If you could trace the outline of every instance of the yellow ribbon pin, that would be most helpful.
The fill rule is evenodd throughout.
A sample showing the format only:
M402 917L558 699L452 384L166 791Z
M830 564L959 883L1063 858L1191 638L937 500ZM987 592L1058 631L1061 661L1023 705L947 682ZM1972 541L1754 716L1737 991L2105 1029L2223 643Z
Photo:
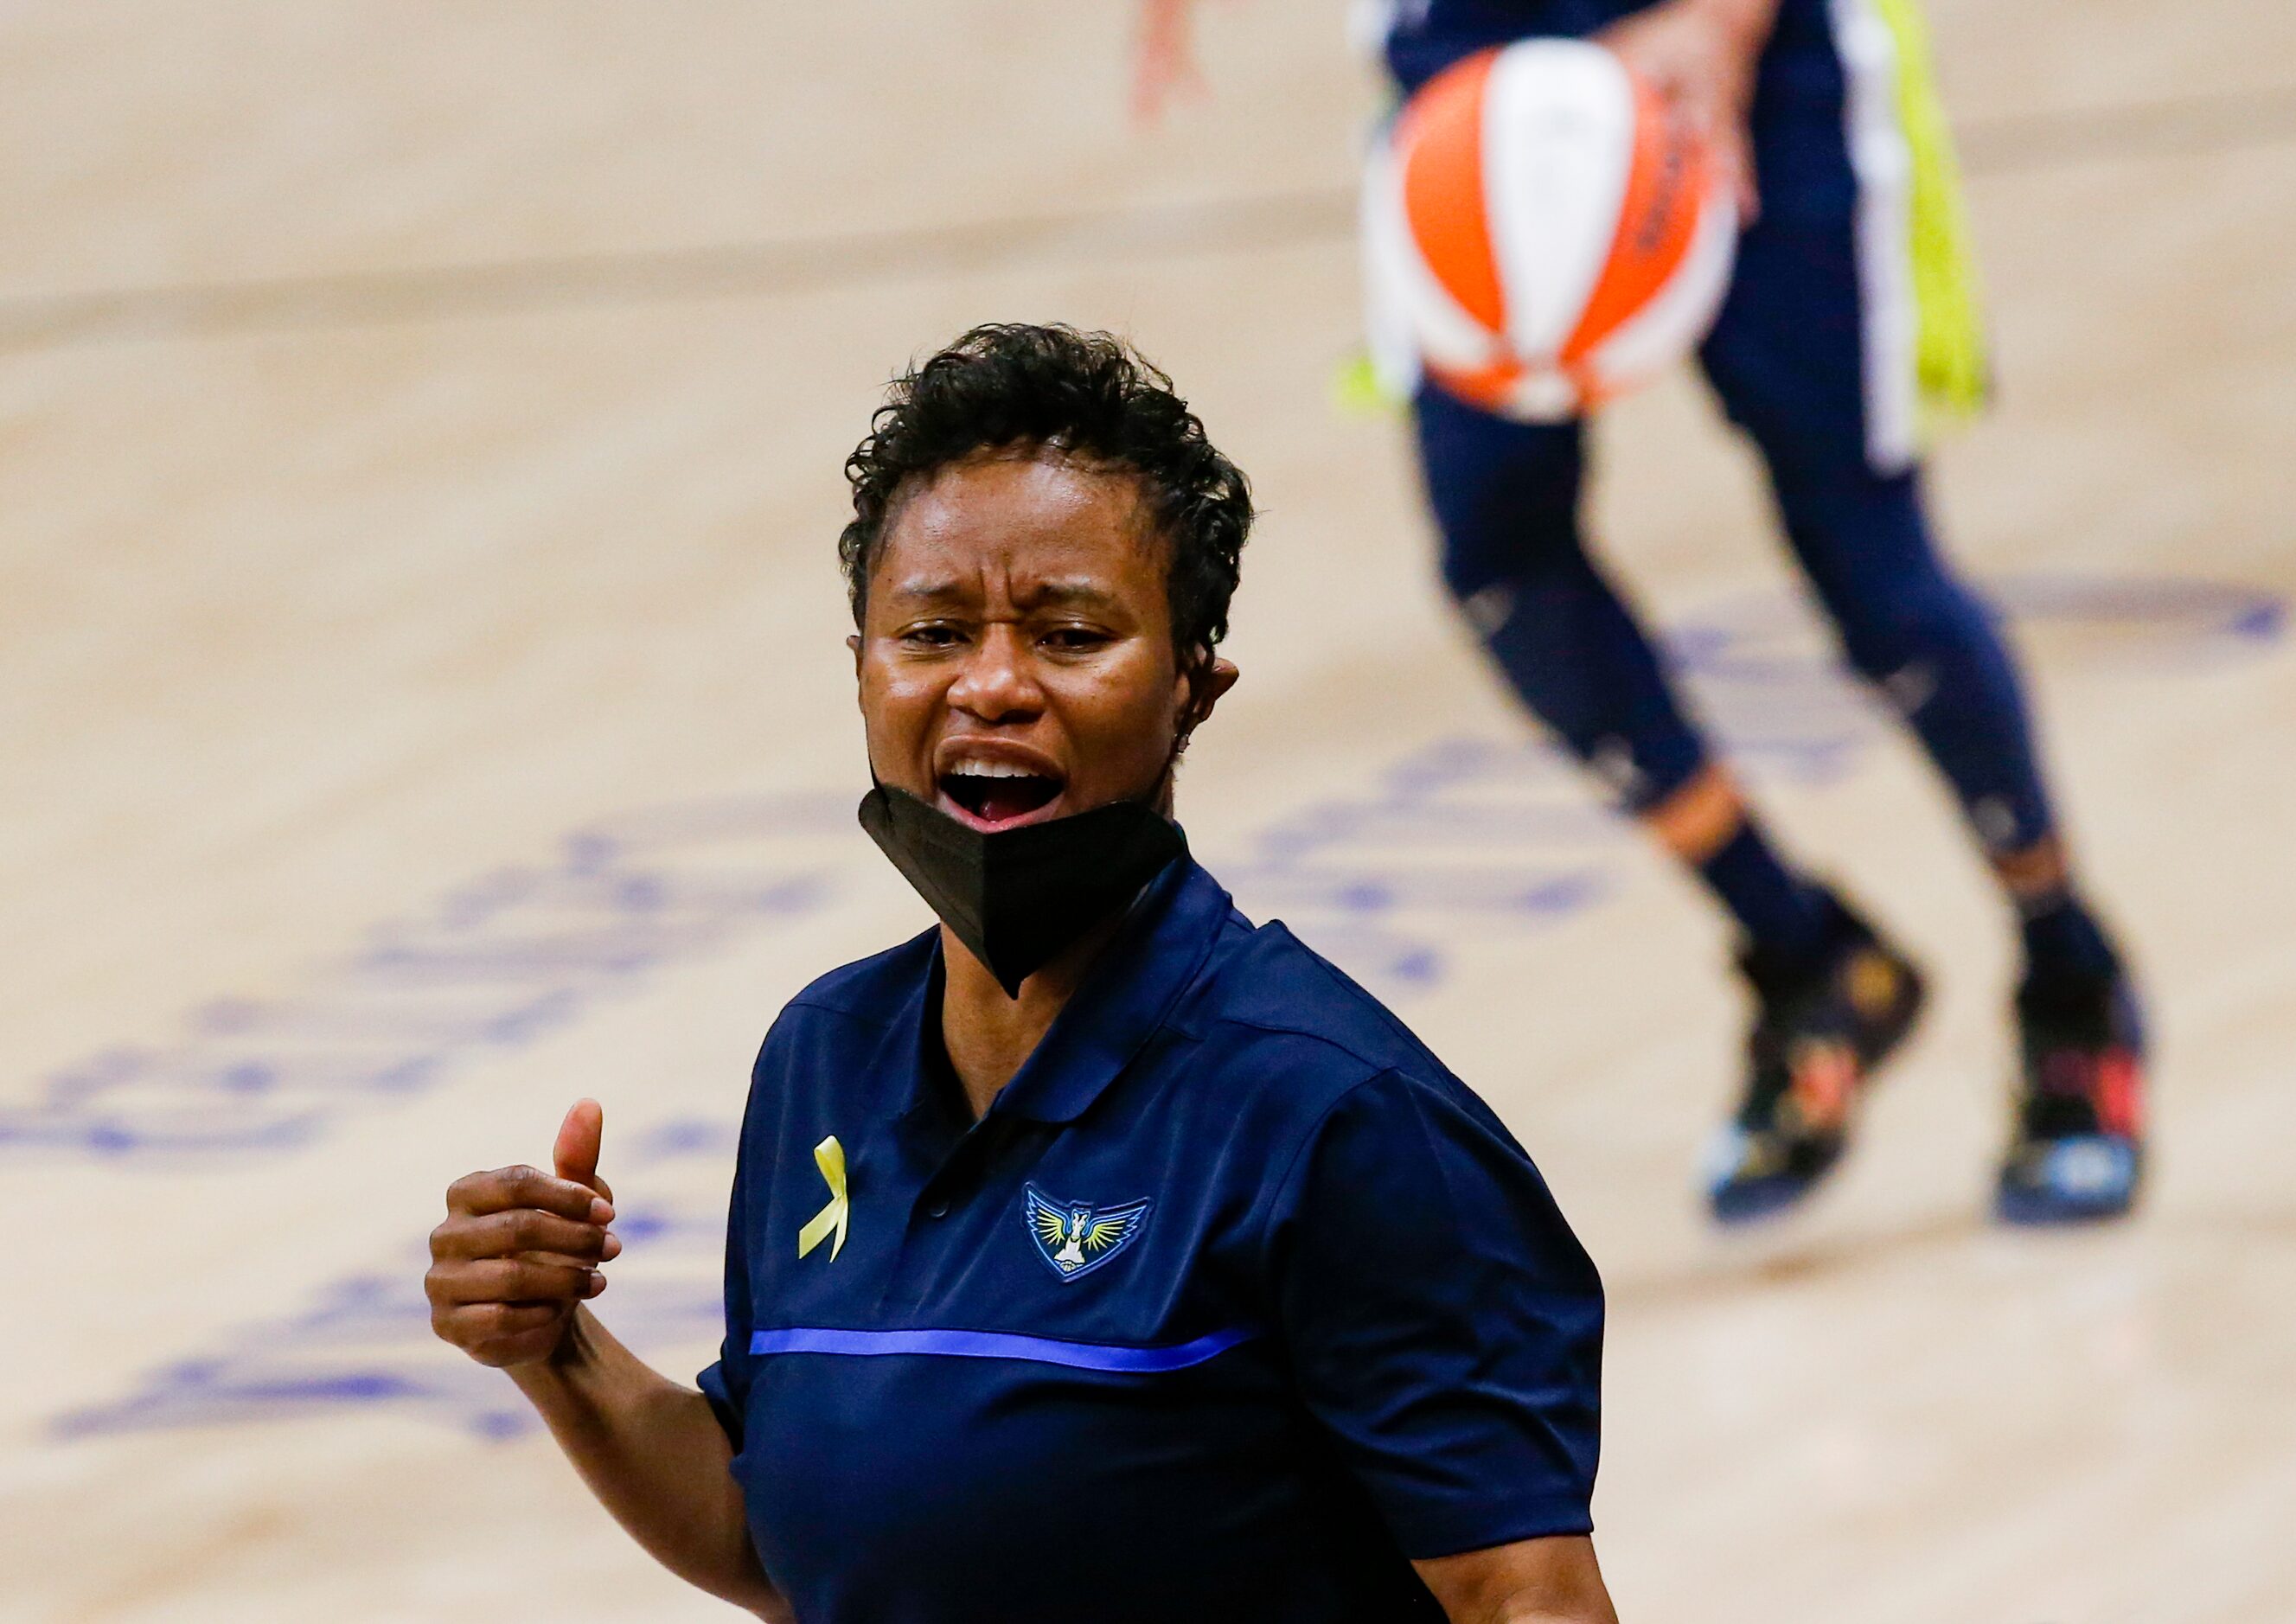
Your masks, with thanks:
M833 1233L832 1261L841 1250L849 1225L849 1202L845 1153L838 1138L832 1135L823 1139L814 1149L814 1158L832 1195L827 1204L800 1228L798 1239L798 1255L802 1259Z

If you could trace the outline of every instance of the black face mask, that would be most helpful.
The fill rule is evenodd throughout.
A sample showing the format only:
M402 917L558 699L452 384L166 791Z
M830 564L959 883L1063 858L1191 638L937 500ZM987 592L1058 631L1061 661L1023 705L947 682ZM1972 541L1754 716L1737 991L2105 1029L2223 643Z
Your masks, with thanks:
M1180 830L1145 801L1120 802L1012 830L980 832L907 792L879 784L859 805L859 823L947 925L1015 999L1025 979L1135 898L1146 883L1187 849Z

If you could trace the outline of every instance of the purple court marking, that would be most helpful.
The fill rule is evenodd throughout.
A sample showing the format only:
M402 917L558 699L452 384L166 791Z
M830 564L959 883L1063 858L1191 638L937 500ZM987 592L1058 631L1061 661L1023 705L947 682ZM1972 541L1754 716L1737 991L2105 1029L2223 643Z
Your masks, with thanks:
M1029 1361L1107 1373L1160 1374L1185 1369L1208 1361L1255 1336L1241 1327L1223 1330L1179 1344L1155 1348L1078 1343L1022 1334L945 1329L868 1330L798 1327L753 1332L748 1349L752 1355L808 1354L857 1357L906 1355Z
M126 1397L66 1414L49 1423L52 1436L72 1439L200 1426L244 1425L387 1407L407 1416L444 1422L485 1439L504 1439L530 1434L540 1423L498 1373L475 1365L432 1336L422 1283L428 1251L412 1244L380 1267L335 1279L293 1315L241 1325L226 1334L219 1351L151 1370ZM677 1117L638 1130L617 1160L631 1175L617 1228L627 1247L608 1300L617 1333L643 1356L675 1370L692 1353L689 1369L724 1333L722 1292L726 1188L739 1134L734 1121Z
M106 1051L48 1078L29 1103L0 1106L0 1158L48 1155L103 1165L213 1167L242 1153L306 1147L360 1112L387 1107L447 1082L458 1068L532 1046L665 966L702 958L756 932L783 929L818 914L835 899L835 869L859 843L845 798L784 794L691 805L619 817L568 836L555 863L504 869L447 894L427 914L377 926L353 954L316 970L298 993L269 1002L223 998L193 1013L176 1045L158 1051Z

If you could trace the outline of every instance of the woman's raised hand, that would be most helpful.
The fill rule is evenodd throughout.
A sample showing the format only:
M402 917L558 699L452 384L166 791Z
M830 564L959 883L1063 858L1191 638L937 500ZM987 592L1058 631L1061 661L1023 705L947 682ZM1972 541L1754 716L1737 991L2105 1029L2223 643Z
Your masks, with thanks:
M1193 8L1196 0L1139 0L1133 71L1133 113L1138 122L1152 125L1177 99L1202 93L1202 82L1194 54L1193 37Z
M424 1279L435 1333L488 1366L504 1367L548 1359L565 1344L578 1305L603 1291L606 1280L597 1267L619 1255L622 1243L607 1227L614 1217L611 1189L597 1175L603 1126L602 1107L585 1098L570 1110L556 1136L554 1176L525 1164L470 1174L451 1185L447 1193L447 1217L430 1235L432 1263Z
M1674 117L1706 140L1743 222L1755 218L1759 208L1749 122L1757 65L1774 23L1777 0L1661 0L1609 26L1594 37L1613 50L1659 94Z

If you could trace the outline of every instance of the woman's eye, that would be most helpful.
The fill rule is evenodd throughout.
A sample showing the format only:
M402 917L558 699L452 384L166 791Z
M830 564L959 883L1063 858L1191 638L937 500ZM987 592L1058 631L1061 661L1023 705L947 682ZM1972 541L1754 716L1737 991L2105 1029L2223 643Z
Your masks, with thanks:
M1064 627L1053 629L1046 634L1043 640L1048 646L1062 652L1083 652L1101 647L1109 641L1107 635L1095 629L1083 627Z

